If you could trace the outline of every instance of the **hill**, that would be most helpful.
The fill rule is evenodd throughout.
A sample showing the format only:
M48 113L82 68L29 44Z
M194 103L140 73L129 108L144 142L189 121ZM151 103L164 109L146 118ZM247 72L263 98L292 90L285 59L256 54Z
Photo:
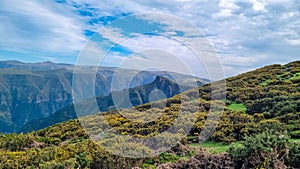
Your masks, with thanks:
M300 60L284 65L272 65L226 79L226 90L213 91L211 87L220 84L217 82L187 91L166 99L141 105L128 109L97 114L58 124L41 130L26 134L19 134L1 135L0 140L0 159L2 168L13 167L22 167L57 168L61 167L74 168L130 168L134 167L151 168L199 168L203 167L220 168L297 168L300 162L300 145L291 141L290 138L297 139L299 135L300 111L299 107L300 83ZM209 140L223 145L238 142L225 153L211 154L203 149L201 142L203 138L201 132L210 132L212 125L217 125ZM178 144L162 153L156 154L165 146L178 139ZM179 123L176 130L168 130L179 118L182 114L184 123ZM189 124L193 125L187 136L183 135ZM117 155L123 153L130 157L141 157L139 158L129 158ZM195 149L189 145L196 144L201 149ZM226 99L215 96L226 94ZM215 108L213 112L209 112L211 108ZM190 117L196 117L193 122ZM147 139L142 142L138 139ZM220 115L220 119L215 118Z

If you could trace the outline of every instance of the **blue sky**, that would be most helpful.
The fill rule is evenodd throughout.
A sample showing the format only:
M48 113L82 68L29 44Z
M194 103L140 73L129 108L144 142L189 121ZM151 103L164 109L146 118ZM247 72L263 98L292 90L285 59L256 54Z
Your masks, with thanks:
M98 49L94 52L101 54L109 49L107 59L101 64L114 67L114 63L121 63L122 57L126 57L137 53L140 46L143 42L160 44L156 47L167 48L174 48L173 52L177 52L179 58L187 60L186 64L192 67L197 67L184 51L179 49L180 45L159 37L154 34L167 34L173 37L188 38L189 28L175 22L164 20L163 18L139 17L145 13L159 13L162 17L164 14L175 16L195 26L213 46L227 76L231 76L266 65L274 63L285 63L299 59L300 49L300 1L296 0L180 0L103 0L99 1L85 0L70 0L44 1L34 0L26 1L18 0L14 1L8 0L1 0L0 11L0 60L18 60L26 62L36 62L49 60L55 62L71 63L76 64L79 55L86 47L92 41ZM137 54L141 59L147 60L146 54L151 56L151 52L145 51ZM164 61L163 56L153 56L153 59ZM123 39L128 39L123 44L117 40ZM126 20L126 16L136 16ZM152 52L152 55L158 55L158 52ZM142 36L135 36L139 34L145 34ZM144 35L149 33L154 35Z

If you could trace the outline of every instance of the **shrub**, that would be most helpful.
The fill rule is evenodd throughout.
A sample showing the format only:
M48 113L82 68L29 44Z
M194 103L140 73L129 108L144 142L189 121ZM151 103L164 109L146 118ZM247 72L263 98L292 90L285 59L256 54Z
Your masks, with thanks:
M266 168L286 168L285 160L288 156L289 148L290 143L288 135L283 135L273 130L267 130L253 137L246 137L245 141L242 142L242 146L238 145L239 146L231 146L229 149L230 156L234 159L236 169L237 168L253 168L257 167Z
M185 168L190 169L202 168L211 169L233 169L234 167L233 162L231 158L228 153L220 154L208 154L206 151L202 150L197 154L197 155L187 161L185 161L181 160L176 163L171 163L163 164L157 167L159 169L168 169L172 168L183 169Z
M300 138L300 130L296 130L291 132L291 137L294 138Z
M292 143L290 146L289 153L287 157L286 158L286 164L289 166L294 167L296 168L300 166L300 144L298 143Z

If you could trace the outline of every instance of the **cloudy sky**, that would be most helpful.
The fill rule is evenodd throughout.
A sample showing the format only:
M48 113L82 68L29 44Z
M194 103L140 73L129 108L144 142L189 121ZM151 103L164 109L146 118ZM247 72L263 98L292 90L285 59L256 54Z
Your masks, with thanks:
M97 64L107 66L118 66L122 64L128 67L152 62L160 68L165 69L164 65L159 66L158 61L167 62L175 67L185 69L197 69L201 63L208 69L217 58L221 64L227 77L266 65L276 63L285 63L299 59L300 49L300 0L294 0L153 0L59 0L55 1L23 0L0 0L0 60L18 60L26 62L50 61L76 64L83 55L87 64ZM200 57L200 61L195 61L195 57ZM105 55L105 59L96 56ZM206 51L199 55L198 51ZM198 74L199 69L193 73Z

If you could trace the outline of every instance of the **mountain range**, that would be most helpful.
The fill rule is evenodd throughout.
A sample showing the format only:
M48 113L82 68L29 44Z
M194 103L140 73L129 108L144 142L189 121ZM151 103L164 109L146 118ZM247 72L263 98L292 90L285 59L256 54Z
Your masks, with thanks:
M50 116L72 103L73 101L72 91L77 90L73 86L74 75L80 78L80 84L85 87L94 87L95 91L89 92L83 92L81 100L85 100L90 98L99 97L97 100L101 100L101 102L110 102L105 100L109 98L108 96L113 90L118 91L145 85L144 87L147 92L150 83L155 82L155 78L159 77L175 81L183 84L180 90L185 90L190 88L190 82L195 81L198 85L202 85L210 81L206 79L201 79L193 76L164 71L145 71L125 69L109 67L76 66L69 64L58 64L50 62L30 63L24 63L17 61L0 61L0 132L16 132L26 124L38 119L42 119ZM170 85L172 91L177 92L168 92L166 87L161 89L167 93L168 98L179 92L177 89L173 89L174 85ZM115 77L115 71L122 72L122 76ZM147 103L147 99L144 98L140 103ZM114 80L114 87L110 86Z

